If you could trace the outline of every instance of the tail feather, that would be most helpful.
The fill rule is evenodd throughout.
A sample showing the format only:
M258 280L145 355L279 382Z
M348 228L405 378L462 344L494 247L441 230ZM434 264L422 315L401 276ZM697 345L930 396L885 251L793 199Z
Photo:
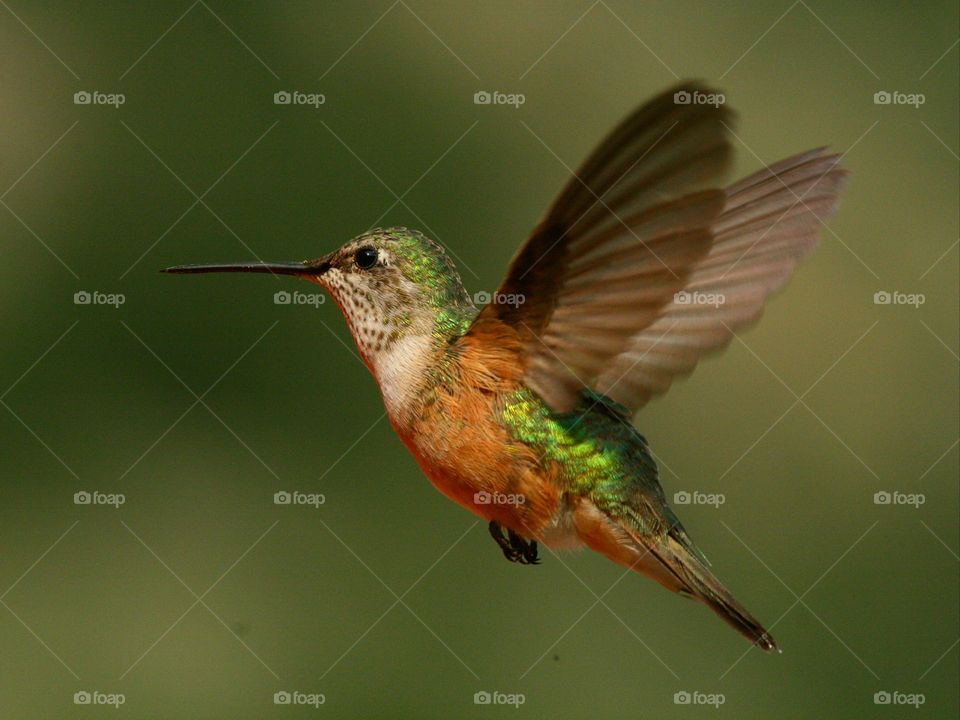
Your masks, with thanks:
M689 552L674 539L669 537L666 541L650 551L680 582L690 596L704 603L722 619L756 645L766 651L779 650L772 636L732 595L726 588L697 557Z
M778 650L777 646L770 634L730 593L697 555L693 546L674 517L673 531L664 535L645 535L628 520L615 520L598 508L593 502L584 500L577 505L573 518L579 538L592 549L603 554L617 563L648 576L670 590L703 602L732 627L757 646L767 651Z

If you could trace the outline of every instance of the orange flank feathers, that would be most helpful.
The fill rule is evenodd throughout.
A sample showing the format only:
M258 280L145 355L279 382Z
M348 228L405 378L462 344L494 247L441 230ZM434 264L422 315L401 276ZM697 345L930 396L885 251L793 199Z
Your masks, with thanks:
M508 428L498 419L503 398L521 387L523 368L518 362L520 340L515 331L497 319L479 324L449 350L449 363L440 379L410 409L410 421L393 422L399 435L429 479L440 492L472 513L510 528L527 537L542 537L554 519L563 491L558 482L556 470L544 471L541 459L534 450L510 436Z

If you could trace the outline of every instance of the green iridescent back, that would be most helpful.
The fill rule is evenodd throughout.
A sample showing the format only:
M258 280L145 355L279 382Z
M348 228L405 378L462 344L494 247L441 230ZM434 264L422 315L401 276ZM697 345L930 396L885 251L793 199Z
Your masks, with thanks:
M626 517L643 532L664 533L672 530L686 540L685 533L667 503L658 481L658 471L645 439L632 424L627 409L606 397L586 389L582 391L578 405L571 412L555 413L531 389L523 388L512 393L504 399L501 420L516 439L536 450L546 463L555 463L571 493L588 497L612 517ZM624 503L626 497L632 497L640 502ZM649 507L652 512L642 512L643 507Z

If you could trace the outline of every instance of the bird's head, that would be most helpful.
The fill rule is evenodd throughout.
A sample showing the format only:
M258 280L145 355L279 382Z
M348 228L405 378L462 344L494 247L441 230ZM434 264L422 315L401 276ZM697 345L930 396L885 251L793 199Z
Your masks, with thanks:
M378 378L383 375L384 363L402 361L406 354L396 355L397 351L413 343L421 348L448 341L463 331L475 313L474 307L463 286L457 270L441 246L417 231L404 228L375 229L354 238L333 252L312 260L273 263L265 262L174 266L163 271L171 273L241 272L299 276L324 288L339 307L365 363Z

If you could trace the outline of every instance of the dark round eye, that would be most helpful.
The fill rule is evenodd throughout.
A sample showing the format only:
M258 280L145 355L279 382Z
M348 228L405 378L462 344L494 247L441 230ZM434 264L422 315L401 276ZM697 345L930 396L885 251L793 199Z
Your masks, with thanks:
M372 247L364 247L357 250L354 257L354 261L357 267L364 270L372 268L376 263L378 258L378 254L376 249Z

